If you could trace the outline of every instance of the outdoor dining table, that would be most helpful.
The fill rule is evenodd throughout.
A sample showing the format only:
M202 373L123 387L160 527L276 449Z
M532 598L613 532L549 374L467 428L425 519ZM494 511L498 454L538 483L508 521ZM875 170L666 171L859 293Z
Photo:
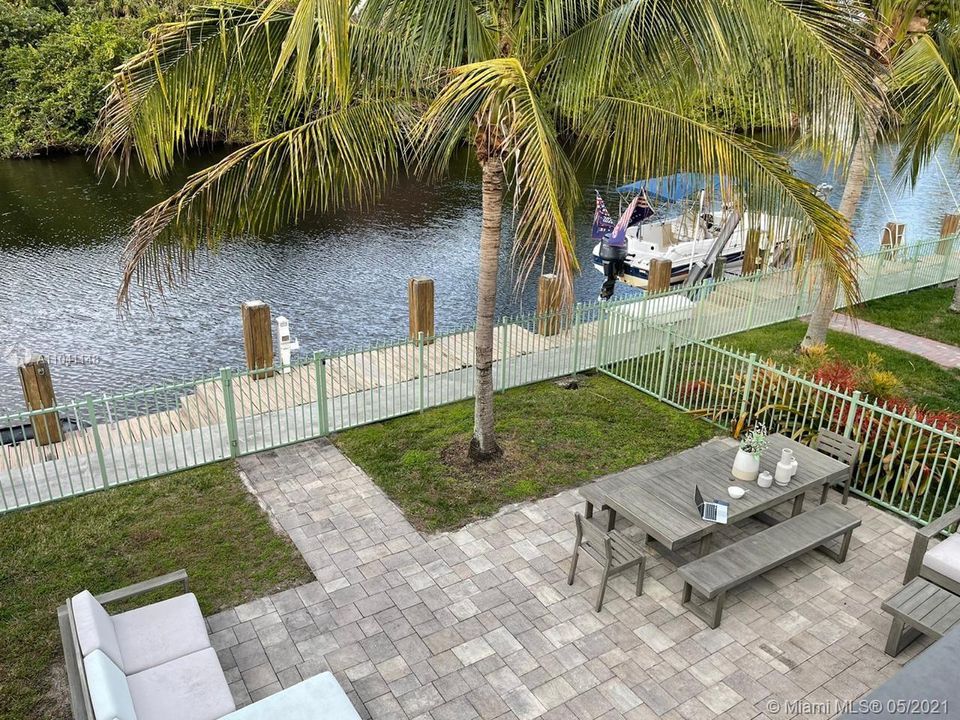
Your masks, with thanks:
M767 445L760 458L760 470L774 474L784 448L791 448L797 461L797 473L784 487L774 483L770 488L762 488L755 482L736 482L730 473L738 447L721 440L712 441L669 457L610 475L580 489L580 495L586 502L586 517L592 517L594 505L608 511L608 530L612 528L619 515L671 551L699 540L699 556L710 552L713 533L722 525L702 520L695 503L695 489L698 485L705 501L720 500L729 503L728 524L738 523L793 499L792 517L802 512L804 496L808 490L844 480L850 467L784 435L774 434L768 437ZM730 498L727 489L735 483L748 490L740 499Z

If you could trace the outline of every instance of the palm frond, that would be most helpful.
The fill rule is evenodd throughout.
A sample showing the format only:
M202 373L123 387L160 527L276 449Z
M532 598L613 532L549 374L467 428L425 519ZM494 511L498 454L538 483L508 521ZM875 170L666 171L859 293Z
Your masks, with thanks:
M191 176L180 191L136 219L123 255L124 274L118 300L128 302L132 283L141 285L148 302L151 291L163 292L189 275L200 249L216 250L223 240L245 234L261 234L303 217L308 211L331 211L349 205L362 205L375 199L397 174L411 109L405 102L376 101L359 103L318 118L270 138L239 149L211 167Z
M444 168L452 153L474 127L493 128L496 139L491 148L500 155L513 191L516 230L513 251L519 267L521 284L545 254L552 254L554 271L561 277L568 301L572 299L572 276L577 267L572 210L582 195L572 163L558 140L558 131L519 61L513 57L461 66L450 71L447 83L426 111L414 134L419 168L429 171Z
M960 158L960 27L944 23L935 29L935 33L922 36L902 54L894 67L895 99L901 111L900 133L899 137L901 145L895 167L897 175L915 183L921 171L933 157L943 143L947 141L954 156Z
M269 22L262 23L259 11L253 5L229 4L199 8L192 10L183 21L159 25L151 35L146 49L120 66L108 88L108 98L98 120L97 134L101 167L106 160L120 153L126 165L134 154L142 166L155 176L169 171L177 155L212 132L224 136L242 127L256 136L260 128L272 129L280 110L269 100L272 69L291 20L289 14L276 12Z
M585 157L593 157L618 182L644 177L684 172L722 176L726 193L735 193L746 208L788 218L789 222L774 223L769 231L780 239L796 243L809 241L813 259L821 262L835 272L847 298L852 302L857 299L856 268L857 247L846 219L827 204L817 198L811 186L793 175L787 161L756 142L722 130L701 119L686 117L670 109L627 99L606 97L585 123L586 131L581 151ZM802 268L804 256L798 252L798 274Z
M881 102L875 82L882 69L869 55L873 30L855 11L857 6L837 0L746 0L732 4L726 0L628 0L608 5L606 11L559 42L542 68L543 82L560 109L578 122L588 115L598 97L610 94L643 98L642 83L656 84L663 75L681 68L695 73L695 86L718 92L716 101L753 105L770 126L787 128L799 122L803 131L819 149L834 153L851 148L858 134L857 116L877 112Z

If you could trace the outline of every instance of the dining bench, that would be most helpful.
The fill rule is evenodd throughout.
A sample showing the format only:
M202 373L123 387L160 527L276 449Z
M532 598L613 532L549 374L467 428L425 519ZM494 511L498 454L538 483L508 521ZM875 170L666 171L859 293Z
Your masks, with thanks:
M853 530L862 524L859 518L835 504L827 503L778 523L680 567L679 573L684 582L681 601L683 606L695 614L712 628L717 628L720 623L727 591L818 547L839 563L844 562L849 548ZM712 611L694 601L692 596L694 592L706 601L714 601ZM840 547L836 552L825 544L842 536Z

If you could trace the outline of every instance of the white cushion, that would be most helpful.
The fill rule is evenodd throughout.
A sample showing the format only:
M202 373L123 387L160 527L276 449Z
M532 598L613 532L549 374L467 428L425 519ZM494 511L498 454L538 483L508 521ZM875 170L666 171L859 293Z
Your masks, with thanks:
M196 596L190 593L116 615L112 619L122 656L126 674L131 675L193 653L211 646Z
M85 590L72 598L71 603L79 642L82 655L86 657L98 649L104 652L122 672L126 670L115 629L110 617L99 602L94 598L90 592Z
M361 720L359 715L333 675L328 672L324 672L242 708L221 720Z
M924 554L923 565L931 570L960 583L960 533L953 535L934 545Z
M96 720L138 720L125 674L110 659L106 654L98 649L94 649L83 661L88 688Z
M215 651L208 648L129 676L127 680L138 720L218 720L236 709L228 686Z

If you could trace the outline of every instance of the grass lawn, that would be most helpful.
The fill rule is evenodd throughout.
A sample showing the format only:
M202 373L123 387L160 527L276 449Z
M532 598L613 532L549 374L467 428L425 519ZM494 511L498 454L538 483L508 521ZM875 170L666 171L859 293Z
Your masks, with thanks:
M932 287L892 296L864 303L856 308L856 315L864 320L960 347L960 315L949 310L954 292L953 288L940 288Z
M868 353L875 353L883 359L883 367L897 375L904 387L904 395L919 404L934 409L960 410L960 370L947 370L919 356L882 345L846 333L828 331L827 342L838 358L850 363L864 364ZM788 365L797 365L799 356L798 349L806 329L806 322L797 320L764 327L720 339L721 344L733 346L743 352L755 352L761 357Z
M85 588L96 594L184 567L205 615L314 578L290 540L276 534L263 513L244 488L230 464L223 463L0 516L0 718L7 720L46 720L70 717L56 609L66 598Z
M564 389L552 381L515 389L496 395L497 434L505 455L498 461L476 465L465 459L473 425L473 400L346 431L335 436L333 441L380 485L418 528L433 531L456 528L478 517L489 516L506 504L546 496L606 474L671 454L703 442L717 433L711 425L675 410L605 375L581 376L578 389Z

